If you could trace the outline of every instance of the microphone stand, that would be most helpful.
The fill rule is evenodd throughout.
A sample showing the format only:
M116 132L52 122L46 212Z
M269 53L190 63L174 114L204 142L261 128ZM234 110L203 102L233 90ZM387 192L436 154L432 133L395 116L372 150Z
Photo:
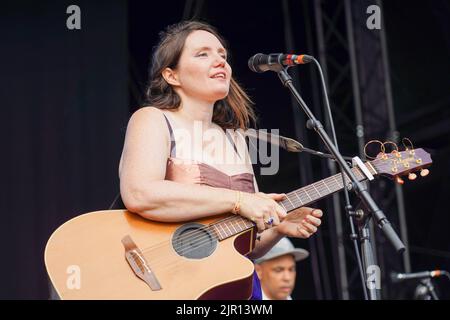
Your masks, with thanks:
M439 298L436 293L434 289L434 285L432 283L430 278L425 279L421 280L421 284L425 286L429 294L433 301L434 300L439 300Z
M313 155L328 159L335 161L335 159L333 155L325 153L318 151L302 146L299 151L300 152L306 152ZM352 158L347 156L343 156L343 160L351 162L352 160Z
M386 237L391 243L397 252L402 252L406 249L404 245L393 229L383 212L377 205L369 194L365 185L359 182L334 144L324 129L322 124L317 120L300 95L293 85L292 77L287 73L287 69L279 65L276 71L283 85L288 88L309 119L306 124L307 128L315 130L338 164L341 170L351 180L347 183L343 174L344 184L344 188L355 191L355 193L370 212L360 215L360 238L366 277L366 285L369 290L369 300L378 300L377 288L379 288L379 283L376 283L379 278L379 273L374 276L367 276L367 272L369 267L374 265L374 258L370 241L368 223L371 217L373 217L378 226L384 233ZM346 209L350 216L359 216L347 204ZM320 67L317 61L313 58L316 64ZM352 227L352 237L354 237L354 232Z

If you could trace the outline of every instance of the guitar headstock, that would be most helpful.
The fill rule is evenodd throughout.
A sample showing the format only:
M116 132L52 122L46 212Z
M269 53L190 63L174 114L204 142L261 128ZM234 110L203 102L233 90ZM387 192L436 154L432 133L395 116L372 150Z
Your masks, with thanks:
M430 154L421 148L417 149L409 149L402 151L395 150L389 153L380 152L376 158L370 162L377 172L377 174L383 175L395 179L398 183L403 184L404 182L401 176L407 175L409 180L415 180L417 176L416 172L420 171L420 175L423 177L429 174L429 170L425 168L431 165L432 161Z

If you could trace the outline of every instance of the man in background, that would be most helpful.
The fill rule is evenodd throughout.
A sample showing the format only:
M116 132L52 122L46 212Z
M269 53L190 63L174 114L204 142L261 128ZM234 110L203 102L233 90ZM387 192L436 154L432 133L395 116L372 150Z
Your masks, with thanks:
M282 238L275 246L262 257L256 260L255 261L255 269L261 282L263 300L292 300L291 295L295 285L296 275L296 262L306 259L309 255L309 252L300 248L295 248L291 241L287 238Z

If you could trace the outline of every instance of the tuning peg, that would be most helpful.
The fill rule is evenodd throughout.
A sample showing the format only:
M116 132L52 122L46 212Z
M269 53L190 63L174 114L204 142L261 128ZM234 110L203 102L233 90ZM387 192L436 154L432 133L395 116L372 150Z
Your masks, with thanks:
M415 180L417 177L418 176L414 173L409 173L408 178L410 180Z
M428 175L429 174L429 170L427 169L421 169L420 174L423 178L424 177Z
M404 180L398 176L395 178L395 180L398 184L403 185L404 184Z

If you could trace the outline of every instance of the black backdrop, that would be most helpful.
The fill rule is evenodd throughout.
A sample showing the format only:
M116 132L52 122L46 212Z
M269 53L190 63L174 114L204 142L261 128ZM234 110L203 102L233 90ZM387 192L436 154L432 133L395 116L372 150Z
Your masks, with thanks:
M0 17L1 105L2 176L1 203L1 231L0 298L15 299L46 299L48 294L43 255L45 244L52 231L68 219L81 213L108 208L118 189L117 168L128 117L138 106L140 93L145 83L150 53L157 40L157 33L167 25L182 20L185 4L181 1L152 2L136 1L11 1L1 5ZM404 187L413 270L440 268L450 269L450 236L447 230L450 223L446 201L449 194L450 135L448 78L450 67L448 59L450 51L449 26L444 13L449 12L448 2L416 3L408 1L385 1L384 6L397 121L402 136L408 136L418 145L429 148L433 153L434 164L430 178ZM199 16L218 27L230 43L234 73L256 102L261 128L280 128L280 134L296 136L289 97L274 74L253 75L246 67L248 57L258 52L281 52L285 50L281 5L263 6L260 1L204 2ZM277 176L258 177L260 188L268 192L286 192L299 186L298 156L281 153L281 169ZM297 52L311 52L306 44L303 1L290 1L291 10L298 15L292 24ZM299 285L293 297L315 299L311 265L305 262L299 266ZM70 31L66 28L66 7L72 4L80 5L82 17L82 30ZM300 84L306 100L310 101L309 78L304 78ZM355 151L355 144L340 146L347 153ZM308 241L296 240L295 244L309 249ZM444 295L449 284L443 281L440 287ZM322 176L319 170L313 174L317 179ZM326 237L329 226L325 223L323 227Z
M47 287L43 256L45 244L52 231L68 219L82 213L107 208L112 201L118 189L117 168L128 117L127 60L127 16L126 3L117 1L112 3L87 1L78 2L82 13L82 30L70 32L66 27L66 8L73 2L65 1L45 1L41 2L17 1L1 7L1 65L2 154L1 229L2 262L0 266L0 298L47 298Z

